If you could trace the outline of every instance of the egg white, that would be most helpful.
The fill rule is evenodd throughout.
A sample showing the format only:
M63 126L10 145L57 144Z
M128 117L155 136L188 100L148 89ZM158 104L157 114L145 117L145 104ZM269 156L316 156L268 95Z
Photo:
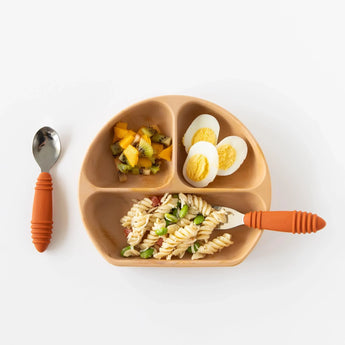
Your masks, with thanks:
M246 142L241 138L237 136L229 136L227 137L226 137L218 143L217 148L223 145L229 145L233 147L236 152L236 156L235 161L228 169L224 170L219 169L217 175L222 176L226 176L231 174L235 172L241 165L245 159L247 155L248 150Z
M218 153L216 147L210 143L204 141L200 141L191 146L183 167L183 175L187 182L191 184L192 186L200 188L206 186L214 180L217 174L218 170ZM207 158L209 166L209 170L207 176L203 180L199 181L194 181L189 178L186 171L188 162L190 158L197 154L201 154Z
M195 134L199 129L204 128L208 128L212 130L215 134L216 138L216 142L217 144L220 127L219 124L217 120L214 116L207 114L202 114L195 118L186 131L183 139L183 143L185 147L187 154L192 144L192 140Z

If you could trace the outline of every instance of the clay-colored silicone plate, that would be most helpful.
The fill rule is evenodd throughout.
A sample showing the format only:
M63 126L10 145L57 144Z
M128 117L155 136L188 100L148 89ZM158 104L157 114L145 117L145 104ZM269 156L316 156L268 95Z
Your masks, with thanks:
M132 258L124 258L120 256L120 251L127 243L119 220L131 207L133 199L141 199L146 196L180 192L197 194L213 205L223 205L244 212L255 210L269 210L271 198L271 186L269 172L263 153L252 135L239 120L226 110L215 104L204 100L186 96L162 96L138 103L124 110L112 118L101 130L92 143L86 155L81 171L79 186L79 198L82 217L86 228L95 246L107 261L114 265L128 266L232 266L241 263L254 247L263 231L242 226L226 231L216 231L218 235L224 232L232 233L233 245L214 255L208 256L200 260L191 260L189 254L182 259L163 260ZM216 177L215 181L205 188L194 188L185 181L182 175L182 168L186 155L181 140L188 126L195 117L204 113L213 114L220 123L221 128L218 142L228 135L238 135L246 140L248 147L248 155L245 162L235 174L224 177ZM128 122L130 128L136 130L143 125L156 124L161 128L162 132L173 137L173 162L165 162L162 171L153 176L131 176L127 182L120 184L117 179L114 163L109 148L112 138L114 124L122 120Z

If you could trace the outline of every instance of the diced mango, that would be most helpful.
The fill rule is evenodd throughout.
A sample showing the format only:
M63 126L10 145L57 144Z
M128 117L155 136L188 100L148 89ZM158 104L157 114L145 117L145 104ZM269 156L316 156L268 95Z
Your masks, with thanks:
M144 134L142 130L142 128L145 128L143 127L142 127L136 132L141 136L145 135Z
M123 138L128 134L128 130L126 129L125 129L118 127L115 126L114 129L114 133L113 142L119 141L118 140Z
M141 138L145 140L145 141L151 145L151 141L150 137L149 137L146 135L141 135Z
M172 145L170 145L170 146L160 152L158 155L159 158L169 161L171 161L172 153Z
M135 137L136 136L136 132L132 131L133 130L128 130L128 134L134 136Z
M152 162L148 158L144 157L140 157L138 160L138 164L137 162L138 167L149 168L152 166Z
M138 161L139 153L137 149L131 145L128 145L126 149L123 152L123 153L127 159L128 162L133 168L136 164L137 166Z
M152 143L151 146L152 146L154 155L157 155L163 150L164 146L162 144L156 143Z
M132 144L133 140L134 140L134 136L129 134L130 135L127 135L122 139L119 141L119 145L124 149L125 149L129 146L128 145Z
M127 129L128 124L124 122L120 122L116 123L115 127L122 128L123 129Z

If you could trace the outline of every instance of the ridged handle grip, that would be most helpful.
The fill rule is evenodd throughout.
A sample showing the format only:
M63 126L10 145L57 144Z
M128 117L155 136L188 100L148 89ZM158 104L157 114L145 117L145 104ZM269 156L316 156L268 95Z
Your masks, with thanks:
M43 252L48 246L50 242L51 238L53 222L52 219L52 179L50 174L46 172L42 172L39 176L36 183L34 200L33 205L32 218L31 225L32 241L39 252Z
M297 211L253 211L245 214L244 219L244 224L252 228L272 230L286 232L299 233L297 234L304 233L302 234L308 233L315 232L323 228L327 223L320 217L315 214L305 212Z

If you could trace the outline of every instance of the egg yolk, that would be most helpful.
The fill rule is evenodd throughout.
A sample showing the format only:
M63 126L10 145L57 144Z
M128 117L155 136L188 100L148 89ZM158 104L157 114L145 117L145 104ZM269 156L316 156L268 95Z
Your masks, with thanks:
M186 173L189 179L190 179L197 182L202 180L208 175L209 171L209 163L207 159L204 155L200 154L196 154L189 158L186 169Z
M219 159L219 169L222 170L226 170L230 168L234 163L236 159L236 150L230 145L223 145L217 148Z
M216 143L216 136L213 130L209 128L199 128L195 133L192 139L192 145L200 141L204 141L212 143L214 146Z

